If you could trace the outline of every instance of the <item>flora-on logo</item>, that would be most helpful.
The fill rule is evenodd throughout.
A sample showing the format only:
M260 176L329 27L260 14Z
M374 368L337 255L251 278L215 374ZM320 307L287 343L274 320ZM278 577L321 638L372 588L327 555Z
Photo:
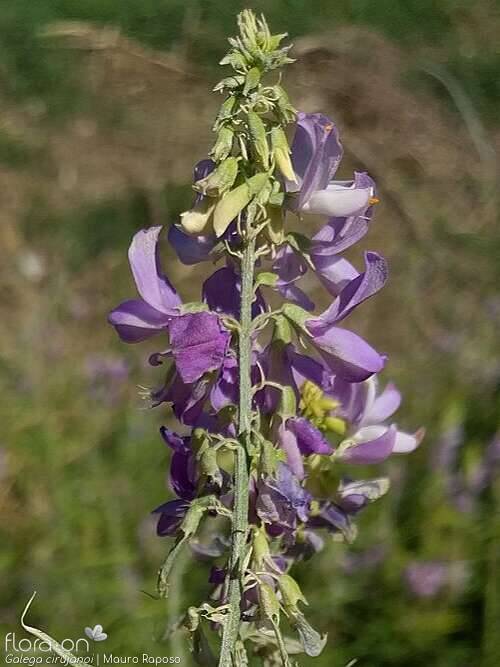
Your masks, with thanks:
M85 633L87 637L96 642L105 641L108 636L103 630L102 625L96 624L93 628L89 627L85 627Z
M63 664L72 665L76 667L85 667L93 661L93 655L77 655L73 653L81 653L83 648L85 654L91 650L87 639L81 638L75 641L70 639L64 639L60 642L55 639L42 630L26 623L26 615L36 595L35 591L26 605L21 617L21 626L28 633L34 636L35 640L23 638L17 642L15 633L9 633L5 639L6 661L9 663L35 664L34 659L37 664L41 664L42 656L15 656L17 652L29 653L38 652L54 652L62 659ZM93 628L85 628L86 635L95 641L102 641L107 638L107 634L103 632L102 626L97 625ZM25 658L29 658L29 663Z

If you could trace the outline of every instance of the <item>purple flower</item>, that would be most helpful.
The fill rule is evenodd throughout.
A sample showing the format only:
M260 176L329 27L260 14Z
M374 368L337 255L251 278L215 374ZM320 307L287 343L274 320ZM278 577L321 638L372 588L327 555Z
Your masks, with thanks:
M129 260L139 294L141 298L124 302L109 314L109 320L123 340L130 343L140 342L161 331L168 331L170 335L170 349L152 356L151 363L158 364L161 357L173 357L182 381L186 383L194 382L205 373L220 368L229 344L230 334L222 326L217 314L205 312L181 314L181 301L177 293L161 271L159 260L159 237L162 227L154 227L139 232L135 235L129 250Z
M333 449L321 432L313 424L303 417L290 417L280 426L278 434L278 439L280 446L286 453L288 465L298 479L304 479L304 474L303 457L315 454L329 455L333 453Z
M385 424L386 420L390 418L399 406L401 399L400 393L393 384L389 384L381 394L377 395L377 378L373 377L361 383L350 383L335 377L327 394L340 402L339 414L349 424L347 436L340 444L335 453L337 459L350 463L363 465L381 463L393 453L407 453L412 451L420 444L425 432L421 429L413 435L399 430L395 424Z
M124 302L111 312L108 319L123 340L129 343L138 343L167 328L172 319L180 314L181 301L176 291L161 270L159 258L159 236L163 227L158 226L139 231L134 237L129 249L129 261L140 298Z
M367 207L374 192L373 187L366 182L346 181L332 181L340 163L343 152L336 127L330 119L320 113L310 114L300 112L298 116L296 130L291 149L293 167L299 184L287 181L287 189L289 193L297 193L296 200L291 202L291 207L300 211L316 214L343 217L350 216Z
M194 457L190 446L191 438L179 436L178 434L163 426L160 430L161 435L166 444L173 450L170 465L170 484L174 492L181 498L188 501L192 500L196 494L196 488L197 478Z
M285 300L292 302L309 311L314 310L315 305L310 299L295 283L300 278L307 272L307 265L304 259L299 256L290 246L284 245L279 249L273 264L273 272L279 276L275 288Z
M241 278L235 271L232 266L226 266L219 269L214 273L204 282L202 292L203 300L209 307L211 311L231 315L238 320L240 313L241 291ZM257 290L256 296L252 308L252 317L255 317L266 309L260 290Z
M382 289L387 279L388 273L387 263L383 257L373 252L365 252L365 271L346 284L331 305L319 316L307 322L307 326L313 335L320 335L333 325L346 317L359 305Z
M316 274L322 283L333 296L337 296L346 285L358 277L359 273L349 261L338 255L363 237L367 233L373 212L373 206L368 204L363 209L353 215L342 217L332 217L305 247L307 259L295 248L285 244L278 252L272 269L278 276L277 288L284 298L297 304L307 310L313 310L314 305L309 298L295 283L307 272L308 264L312 266ZM355 184L375 189L375 185L370 177L363 173L355 172Z
M158 536L168 536L175 535L185 516L190 504L188 501L181 499L176 499L164 503L151 512L159 515L157 527L157 532Z
M326 381L325 368L318 361L297 352L293 344L285 344L278 340L270 342L258 356L258 361L267 381L273 382L292 387L298 401L300 397L300 389L307 379L317 385L322 386ZM257 401L263 410L269 413L277 409L281 397L279 390L273 387L267 387L257 395Z
M217 315L209 312L201 312L184 315L174 319L169 326L171 352L176 364L176 367L183 382L188 383L196 381L206 372L213 371L221 367L229 345L230 335L228 331L223 328Z
M283 463L278 466L275 478L268 476L262 478L257 483L256 513L262 521L278 531L287 531L295 529L298 521L306 522L308 518L309 505L311 498L310 494L303 488L289 466Z
M311 528L324 528L333 533L341 533L349 543L355 537L355 529L350 518L349 514L336 504L330 501L325 500L318 503L318 508L312 512L307 524Z
M359 383L382 370L385 363L385 356L381 355L359 336L348 330L333 326L329 326L320 333L314 333L306 322L307 327L311 335L311 342L321 355L331 374L353 383Z

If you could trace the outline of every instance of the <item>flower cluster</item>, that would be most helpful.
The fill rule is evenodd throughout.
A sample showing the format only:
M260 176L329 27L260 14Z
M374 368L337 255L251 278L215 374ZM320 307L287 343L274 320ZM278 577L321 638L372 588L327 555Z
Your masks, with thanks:
M195 634L197 650L208 651L208 644L200 639L203 618L213 622L223 635L220 665L229 665L244 655L246 639L269 664L290 664L288 655L298 649L317 656L326 640L308 624L298 604L306 599L289 572L294 562L320 551L328 534L350 542L356 535L355 518L362 509L387 491L390 482L382 476L356 479L356 466L378 465L393 454L411 452L423 435L404 433L391 419L402 398L392 383L381 390L378 376L387 358L342 324L352 311L382 288L387 278L387 262L375 252L366 252L361 272L342 255L368 232L377 199L375 184L366 173L355 173L351 180L334 180L343 155L336 125L323 114L296 113L280 85L267 85L262 77L290 61L287 47L279 47L284 35L271 35L264 20L246 11L239 17L240 37L230 40L231 50L222 62L235 70L214 88L226 96L214 126L218 138L209 156L196 165L194 172L195 203L168 232L168 239L182 263L221 262L202 286L200 303L184 303L161 267L162 228L155 227L136 233L128 254L139 297L125 302L111 312L109 320L125 343L136 343L156 335L160 349L150 357L150 364L163 367L163 383L151 395L153 406L168 404L183 427L184 436L164 427L160 434L171 452L170 485L177 497L158 506L158 535L178 538L159 574L159 593L167 595L169 569L186 541L199 556L214 558L211 580L215 607L207 603L188 612L186 626ZM319 314L300 284L309 269L333 298L328 308ZM306 213L324 222L315 235L290 231L293 220L307 233ZM279 623L281 614L298 633L299 644L282 636ZM214 523L211 540L195 537L204 518ZM283 128L290 123L295 125L290 148ZM225 533L217 516L230 518L231 534Z

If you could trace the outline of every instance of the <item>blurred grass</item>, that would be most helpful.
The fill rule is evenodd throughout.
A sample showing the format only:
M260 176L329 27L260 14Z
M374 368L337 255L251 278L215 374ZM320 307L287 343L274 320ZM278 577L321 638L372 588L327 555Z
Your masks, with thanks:
M464 41L456 26L474 25L478 7L483 8L486 22L489 13L498 20L500 0L487 0L473 5L467 0L380 0L375 3L370 0L315 0L313 12L309 0L283 0L225 3L218 0L146 0L142 2L109 0L88 0L83 3L78 0L17 0L4 6L0 18L0 59L6 67L4 74L4 90L17 97L42 96L50 111L49 118L56 119L63 113L70 113L86 103L84 91L79 88L72 66L76 54L60 52L48 53L37 34L41 26L58 20L82 20L118 27L127 35L161 50L176 49L189 53L191 60L212 70L224 52L226 38L234 29L234 18L237 12L247 6L264 12L273 25L285 24L291 38L319 31L326 31L340 24L366 25L412 49L427 46L444 48L449 68L488 119L493 120L500 98L500 86L498 78L499 56L494 37L489 39L478 31L473 40Z
M33 196L28 212L15 223L22 244L4 259L9 274L0 289L3 323L0 341L1 424L0 455L1 505L0 626L6 633L17 627L20 611L34 588L40 593L32 612L33 621L59 637L77 637L86 625L101 623L109 634L105 649L126 656L144 651L159 655L175 650L161 641L167 616L165 606L141 591L153 592L156 568L168 545L155 537L149 511L165 499L166 454L156 432L166 415L142 411L136 385L159 383L158 374L144 366L145 351L119 345L104 323L107 310L132 292L124 253L132 232L157 220L155 206L171 220L188 205L190 187L166 183L153 204L145 190L132 183L123 196L104 196L69 209ZM302 661L320 667L343 667L355 656L368 667L496 667L500 662L498 487L486 487L472 512L459 511L452 502L441 473L432 465L432 455L446 426L445 416L457 402L465 435L457 470L469 477L499 425L498 359L479 356L483 374L493 373L490 383L470 378L450 352L433 355L437 365L427 369L419 359L403 359L405 346L415 351L428 344L403 327L408 311L385 314L401 343L391 373L409 394L401 419L407 424L425 422L429 431L424 445L414 456L389 466L394 491L364 516L355 546L332 545L315 561L299 565L297 575L311 603L311 619L331 636L328 650L320 659ZM4 99L14 106L44 102L44 120L57 128L76 115L97 110L110 133L122 120L107 112L80 79L81 53L49 47L36 34L47 22L70 19L110 24L148 45L189 56L205 72L207 91L227 35L233 33L235 12L247 5L264 10L275 29L287 29L292 37L331 30L340 23L368 26L409 50L443 59L470 97L480 116L498 130L499 68L497 45L488 31L488 17L497 18L500 2L410 0L402 2L274 0L270 2L172 1L118 2L114 0L17 0L3 5L0 14L0 75ZM455 257L448 270L450 310L460 312L472 280L478 280L481 299L494 313L473 329L481 332L471 345L489 350L498 322L496 301L485 302L498 291L498 229L475 234L456 232L454 219L435 219L432 235L436 263ZM403 574L408 563L435 559L465 564L468 575L460 587L446 588L431 599L415 598L405 585ZM0 164L7 170L58 180L57 166L37 143L0 129ZM207 592L207 565L188 561L181 604L200 602ZM391 289L398 291L403 271L412 271L414 257L430 251L428 239L399 251ZM362 556L379 544L388 551L380 563L346 572L346 563L352 555ZM127 360L128 376L118 378L111 372L97 377L89 370L97 356L106 361ZM406 299L431 299L425 290L429 275L418 274L417 292ZM187 290L197 289L191 274L179 274ZM441 86L419 82L448 103ZM411 192L412 176L401 190ZM374 334L380 336L380 325L373 323ZM427 377L417 377L417 366Z

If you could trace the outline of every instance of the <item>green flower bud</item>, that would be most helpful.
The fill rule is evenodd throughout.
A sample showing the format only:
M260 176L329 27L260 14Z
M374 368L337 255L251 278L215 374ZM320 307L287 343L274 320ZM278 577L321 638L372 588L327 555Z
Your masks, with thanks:
M230 128L224 125L219 131L216 142L211 152L211 157L217 162L226 159L231 152L233 144L234 135L234 131Z
M213 224L215 232L218 238L223 235L229 225L241 212L249 203L252 197L260 191L267 182L268 178L267 174L260 173L255 175L228 193L218 202L214 212L214 217Z
M186 233L194 235L198 235L210 229L212 225L212 218L217 203L206 198L198 204L192 209L181 214L181 226Z
M202 194L214 197L221 195L232 187L236 179L238 172L238 161L236 157L228 157L220 163L216 169L205 177L194 184L194 189Z
M281 245L284 241L285 236L284 229L284 218L283 211L280 207L274 206L268 206L267 210L268 220L269 221L267 227L265 228L265 232L271 242L277 245Z
M346 429L346 425L345 421L340 418L336 417L329 416L325 417L323 421L324 427L327 431L330 431L340 436L345 435Z
M245 82L245 77L241 75L232 75L221 80L213 89L214 93L225 89L228 90L234 90L242 86Z
M253 545L253 554L252 556L255 568L261 570L265 563L270 557L270 552L268 540L265 531L262 529L257 529L254 533L252 547Z
M248 112L248 123L252 145L262 165L265 169L269 169L269 159L270 153L264 124L259 115L252 111Z
M233 96L229 96L224 102L221 106L214 125L214 130L218 130L222 123L230 118L231 118L236 102L236 98Z
M268 476L274 476L276 472L278 465L283 459L283 451L275 448L271 442L264 440L261 444L261 451L259 465L259 470L261 474Z
M284 574L279 577L278 584L282 597L284 606L289 612L297 609L298 602L300 601L307 605L308 603L297 582L290 575Z
M272 587L266 583L262 582L258 584L259 596L259 606L261 614L263 617L275 622L278 620L279 616L280 608L278 599Z
M275 316L274 321L273 341L281 341L285 345L291 343L293 337L291 327L287 319L282 315L280 314Z
M248 95L248 93L257 87L260 81L261 75L259 68L253 66L247 73L245 79L245 84L243 90L243 95Z
M245 69L247 63L245 58L240 51L232 50L220 61L219 65L230 65L233 69L237 71Z
M280 85L274 86L274 90L276 97L276 103L279 112L283 119L287 123L292 122L295 118L297 113L293 106L290 103L288 96L286 92Z
M278 413L284 421L289 418L295 416L297 412L297 403L295 393L292 387L284 385L281 392L280 405L279 403Z
M217 450L209 446L203 450L200 457L199 466L200 473L208 478L219 487L222 486L222 475L217 458Z
M290 157L290 150L285 133L281 127L274 127L271 132L271 141L274 159L283 176L290 181L297 182L296 176L294 172Z

